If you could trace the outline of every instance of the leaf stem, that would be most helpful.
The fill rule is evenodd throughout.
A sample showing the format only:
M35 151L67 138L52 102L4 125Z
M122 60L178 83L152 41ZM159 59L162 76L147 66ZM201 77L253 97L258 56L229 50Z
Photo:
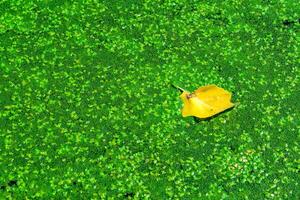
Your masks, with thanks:
M176 89L177 89L182 92L186 91L186 90L178 86L173 84L172 82L171 85L171 86L175 88Z

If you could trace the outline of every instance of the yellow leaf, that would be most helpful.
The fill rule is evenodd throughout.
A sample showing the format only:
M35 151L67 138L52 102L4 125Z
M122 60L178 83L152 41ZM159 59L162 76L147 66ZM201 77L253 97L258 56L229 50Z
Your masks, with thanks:
M190 116L194 116L200 118L208 118L226 110L233 107L234 105L235 104L231 102L231 93L215 85L209 85L198 88L195 92L191 93L190 93L184 90L180 96L184 104L184 106L182 110L182 116L185 117Z

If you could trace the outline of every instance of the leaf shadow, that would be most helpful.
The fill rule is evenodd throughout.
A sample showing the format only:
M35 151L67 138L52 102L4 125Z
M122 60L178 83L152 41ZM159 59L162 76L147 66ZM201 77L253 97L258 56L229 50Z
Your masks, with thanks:
M222 114L226 113L230 111L237 106L234 106L221 112L208 118L201 118L193 117L196 124L197 122L197 124L202 122L203 121L208 121L208 122Z

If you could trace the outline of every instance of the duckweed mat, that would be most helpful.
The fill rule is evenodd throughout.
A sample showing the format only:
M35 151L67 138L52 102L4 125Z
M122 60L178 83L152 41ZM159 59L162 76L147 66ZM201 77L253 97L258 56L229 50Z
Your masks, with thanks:
M51 0L24 1L18 0L1 0L0 7L0 199L229 199L300 199L299 116L300 109L299 26L300 8L296 0L227 0L223 1L169 0L148 0L104 1L88 0L77 1ZM237 107L208 120L195 120L191 117L183 118L180 111L182 107L178 92L170 84L176 84L190 91L209 84L215 84L233 93L233 101L241 103Z

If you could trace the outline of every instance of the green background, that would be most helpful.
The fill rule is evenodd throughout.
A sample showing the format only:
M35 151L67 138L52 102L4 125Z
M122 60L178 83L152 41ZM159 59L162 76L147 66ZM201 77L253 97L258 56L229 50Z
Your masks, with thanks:
M37 1L1 0L0 8L0 199L9 199L140 199L300 199L299 118L300 105L299 30L299 5L296 0L250 0L203 1L189 0L105 1L87 0L74 2L59 0ZM170 86L171 82L191 91L208 84L215 84L233 93L233 101L241 104L231 110L207 121L194 121L193 117L182 118L180 111L182 104L179 98L180 93Z

